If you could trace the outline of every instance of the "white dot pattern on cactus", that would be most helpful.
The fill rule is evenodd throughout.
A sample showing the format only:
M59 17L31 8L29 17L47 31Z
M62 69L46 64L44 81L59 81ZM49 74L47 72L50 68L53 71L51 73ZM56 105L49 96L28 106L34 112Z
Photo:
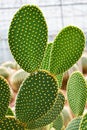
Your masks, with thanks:
M40 118L34 121L32 121L28 123L26 124L28 124L27 127L29 129L34 129L45 126L51 123L51 121L52 123L54 119L55 120L58 115L58 113L59 115L62 110L64 105L65 99L62 93L58 93L58 97L54 105L50 110L51 111L49 111Z
M66 130L81 130L81 129L79 129L80 124L82 117L77 117L73 119L69 124L67 125ZM83 130L83 129L82 129ZM86 130L86 129L85 130Z
M0 130L26 130L24 128L24 124L21 123L13 117L8 116L4 118L0 123Z
M0 76L0 119L1 121L4 117L7 111L9 105L10 99L10 90L9 86L7 82L4 78Z
M70 107L73 113L77 116L82 115L83 112L85 107L86 99L87 96L86 95L87 91L86 84L85 80L83 76L80 72L73 72L68 81L67 88L67 96Z
M33 73L29 76L26 79L21 86L17 97L16 104L16 115L17 119L18 119L23 122L27 122L26 123L30 121L33 121L39 118L45 114L52 107L57 97L58 91L58 85L56 79L52 76L51 75L51 74L45 71L38 71L37 73Z
M73 26L69 26L67 27L66 27L63 29L62 30L56 37L53 44L51 56L50 63L50 71L55 74L58 74L63 72L69 69L72 65L76 63L77 59L78 61L83 51L85 44L85 38L83 32L78 28Z
M18 63L25 71L30 72L37 70L40 67L44 54L47 43L48 37L48 31L47 27L46 22L42 13L39 9L39 8L33 5L28 5L24 6L20 9L19 10L14 16L9 29L8 38L10 49L15 59Z

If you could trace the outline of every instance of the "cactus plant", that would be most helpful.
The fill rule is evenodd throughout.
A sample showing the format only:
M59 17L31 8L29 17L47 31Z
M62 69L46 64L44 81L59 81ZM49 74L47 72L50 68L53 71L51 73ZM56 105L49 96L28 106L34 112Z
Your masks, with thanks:
M79 130L79 128L82 117L77 117L73 119L68 125L65 130ZM80 128L80 130L81 130L81 129ZM82 128L82 130L83 130L83 129Z
M84 48L85 41L85 37L82 31L78 27L70 26L65 27L56 37L53 43L47 44L48 36L48 30L46 22L44 17L41 11L37 6L31 5L25 5L17 11L13 18L9 29L8 38L9 46L12 54L14 58L23 70L27 71L26 72L30 73L27 78L25 78L20 87L16 98L15 113L15 117L9 117L5 116L8 108L9 99L10 95L8 90L7 92L6 90L8 89L8 85L4 83L4 87L7 87L5 92L0 95L2 99L0 108L1 112L0 127L2 129L13 129L17 130L30 129L38 129L38 130L43 127L48 129L48 128L44 126L49 124L55 120L62 110L64 105L64 97L59 91L59 87L61 86L62 80L62 76L65 71L69 69L72 65L76 63L80 57ZM68 98L70 101L73 112L77 115L79 115L83 113L84 108L86 101L85 97L86 92L86 88L84 80L81 74L79 73L74 74L76 75L73 74L68 83ZM72 92L70 91L75 92L75 90L78 97L77 106L72 102L74 97ZM2 91L2 86L4 81L1 77L1 89ZM5 109L6 110L2 111L2 107L5 102ZM73 90L72 87L74 85L76 85ZM80 100L79 101L80 94L81 96ZM84 99L82 102L82 98ZM75 109L73 107L74 105ZM76 86L78 87L77 89ZM77 109L78 106L78 111ZM77 124L76 127L77 129Z
M19 91L16 102L16 118L23 122L27 123L33 120L33 121L39 118L45 114L46 114L49 109L50 111L50 109L53 105L56 100L58 91L58 86L57 82L53 76L49 73L45 71L38 71L34 73L33 73L29 76L28 76L21 86L21 89Z
M0 76L0 121L4 118L7 111L10 100L10 90L9 86L7 82L4 78Z
M67 85L67 95L70 107L72 110L72 111L76 116L84 114L83 113L86 102L86 98L87 96L86 95L87 91L86 84L85 80L83 76L80 72L77 71L73 73L72 74L69 79Z
M85 45L85 38L83 33L79 28L72 26L67 26L69 27L65 27L56 37L54 41L51 54L50 63L50 72L57 75L57 74L62 73L67 70L78 61L78 60L81 56Z
M42 59L41 69L49 70L50 58L52 47L52 43L48 43L50 44L47 44L46 50L44 56L43 61Z
M87 112L86 114L82 116L82 121L81 119L79 130L86 130L87 128Z
M17 12L14 16L11 23L9 30L8 39L11 52L17 62L20 66L22 68L26 71L28 72L32 72L36 70L40 67L42 60L44 56L44 52L47 44L48 34L47 25L44 17L42 13L38 7L33 5L26 5L17 11Z
M27 127L31 129L33 129L41 127L49 124L54 120L55 120L62 110L64 106L65 100L65 99L62 93L60 91L58 94L58 97L53 107L45 114L40 118L34 121L30 122L29 123Z
M56 130L62 130L64 123L62 114L58 115L58 116L54 122L53 121L53 126L55 129Z
M9 116L6 116L0 123L0 130L25 130L25 125L17 120L12 116L13 117Z

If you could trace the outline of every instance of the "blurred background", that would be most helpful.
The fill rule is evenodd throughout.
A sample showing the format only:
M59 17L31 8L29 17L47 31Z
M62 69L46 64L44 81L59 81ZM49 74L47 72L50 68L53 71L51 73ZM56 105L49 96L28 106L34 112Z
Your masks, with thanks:
M87 0L0 0L0 63L2 63L9 60L13 60L12 56L9 50L8 43L8 31L10 23L13 17L13 16L18 9L19 8L23 5L26 4L34 4L38 5L41 9L46 19L48 25L49 37L49 42L53 40L58 32L64 27L68 25L73 25L77 26L81 28L85 34L86 36L87 34Z

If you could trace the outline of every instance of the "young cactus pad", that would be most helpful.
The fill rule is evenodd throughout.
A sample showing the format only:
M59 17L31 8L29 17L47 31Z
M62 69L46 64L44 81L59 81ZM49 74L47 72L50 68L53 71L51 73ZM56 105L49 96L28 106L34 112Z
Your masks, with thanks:
M17 62L20 66L20 67L24 69L25 71L30 72L37 70L40 67L42 60L43 59L46 46L47 45L48 33L46 22L44 17L42 13L39 8L33 5L25 5L17 11L17 12L14 16L11 23L9 30L8 38L10 49L12 53L12 54Z
M18 119L23 122L27 123L28 122L33 121L39 118L45 114L47 113L47 111L51 109L55 102L57 97L58 91L58 85L56 79L49 73L45 71L38 71L34 73L33 72L30 76L29 75L26 79L22 84L19 91L16 102L16 115L17 119Z
M42 59L41 69L49 70L50 58L52 46L52 43L49 43L46 48L46 49L43 60Z
M79 129L80 124L82 117L78 117L73 119L68 125L65 130L81 130L81 129ZM82 130L83 130L83 129ZM86 129L85 129L86 130Z
M73 26L69 26L67 27L66 27L63 29L62 30L56 37L54 41L51 54L50 65L50 72L56 74L62 73L67 70L74 64L76 63L76 60L77 62L82 54L85 44L85 38L83 32L78 28Z
M67 96L69 103L70 107L72 110L72 111L76 116L84 114L83 113L86 102L87 89L86 86L87 86L85 80L83 76L80 72L77 71L73 73L72 74L69 79L67 85Z
M60 89L62 85L63 75L64 74L58 74L59 75L56 75L57 80L58 80L59 87Z
M64 106L65 100L65 99L62 93L59 92L58 95L57 99L54 105L45 115L38 119L34 121L29 122L27 126L27 128L32 129L33 129L45 126L49 124L55 120L62 110Z
M7 82L4 78L0 76L0 121L3 119L7 111L10 100L10 90L9 86Z
M24 124L23 124L17 120L13 117L9 116L5 117L0 123L0 130L26 130L24 128Z

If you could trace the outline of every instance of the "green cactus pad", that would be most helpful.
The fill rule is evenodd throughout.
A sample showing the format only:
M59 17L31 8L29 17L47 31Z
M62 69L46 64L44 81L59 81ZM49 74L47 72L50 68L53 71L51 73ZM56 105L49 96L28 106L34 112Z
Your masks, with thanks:
M46 49L43 60L42 59L41 69L49 70L50 58L52 46L52 43L49 43L46 48Z
M58 81L59 87L60 89L62 85L63 75L63 74L58 74L56 77Z
M55 120L58 115L58 113L59 115L62 110L64 106L65 100L65 99L62 93L59 92L58 95L58 97L54 105L45 115L38 119L34 121L32 121L28 123L26 124L28 124L27 127L27 128L32 129L33 129L45 126L51 123L51 121L52 123L54 119Z
M25 72L25 71L21 69L17 71L12 75L12 76L10 80L11 81L11 85L14 91L18 91L20 87L21 84L26 77L29 76L29 73Z
M53 123L53 127L57 130L62 130L64 122L63 121L63 117L61 113L60 115L58 115L56 119Z
M82 117L76 117L78 118L74 118L68 125L65 130L79 130L79 128Z
M69 27L65 27L56 37L54 41L51 54L50 65L50 72L57 75L57 74L62 73L69 69L72 65L76 63L76 61L78 61L81 55L85 45L85 38L83 33L79 28L72 26L67 26Z
M0 76L0 119L1 121L4 117L7 111L10 100L10 90L9 86L7 82L4 78Z
M83 76L80 72L77 71L73 73L72 74L69 79L67 85L67 96L69 103L70 107L72 111L76 116L81 115L83 114L81 113L83 113L86 102L86 97L87 93L86 95L87 91L86 84L85 80Z
M14 16L9 29L8 40L11 52L17 62L20 66L20 67L24 69L25 71L30 72L37 70L40 66L43 58L44 56L45 49L47 44L48 36L48 32L46 22L42 13L39 8L33 5L26 5L21 8L17 12Z
M8 109L6 113L6 116L14 116L14 114L11 108L9 106Z
M79 130L87 130L87 112L82 118L80 125L80 126Z
M5 117L1 122L0 120L0 130L26 130L24 129L25 125L17 120L13 117L9 116Z
M17 119L19 119L21 121L26 123L30 121L35 120L39 118L45 114L49 109L50 111L50 109L54 104L56 100L58 92L58 85L56 80L49 72L42 70L44 71L38 71L34 73L33 72L30 76L29 75L26 79L22 84L19 91L16 102L16 115Z

